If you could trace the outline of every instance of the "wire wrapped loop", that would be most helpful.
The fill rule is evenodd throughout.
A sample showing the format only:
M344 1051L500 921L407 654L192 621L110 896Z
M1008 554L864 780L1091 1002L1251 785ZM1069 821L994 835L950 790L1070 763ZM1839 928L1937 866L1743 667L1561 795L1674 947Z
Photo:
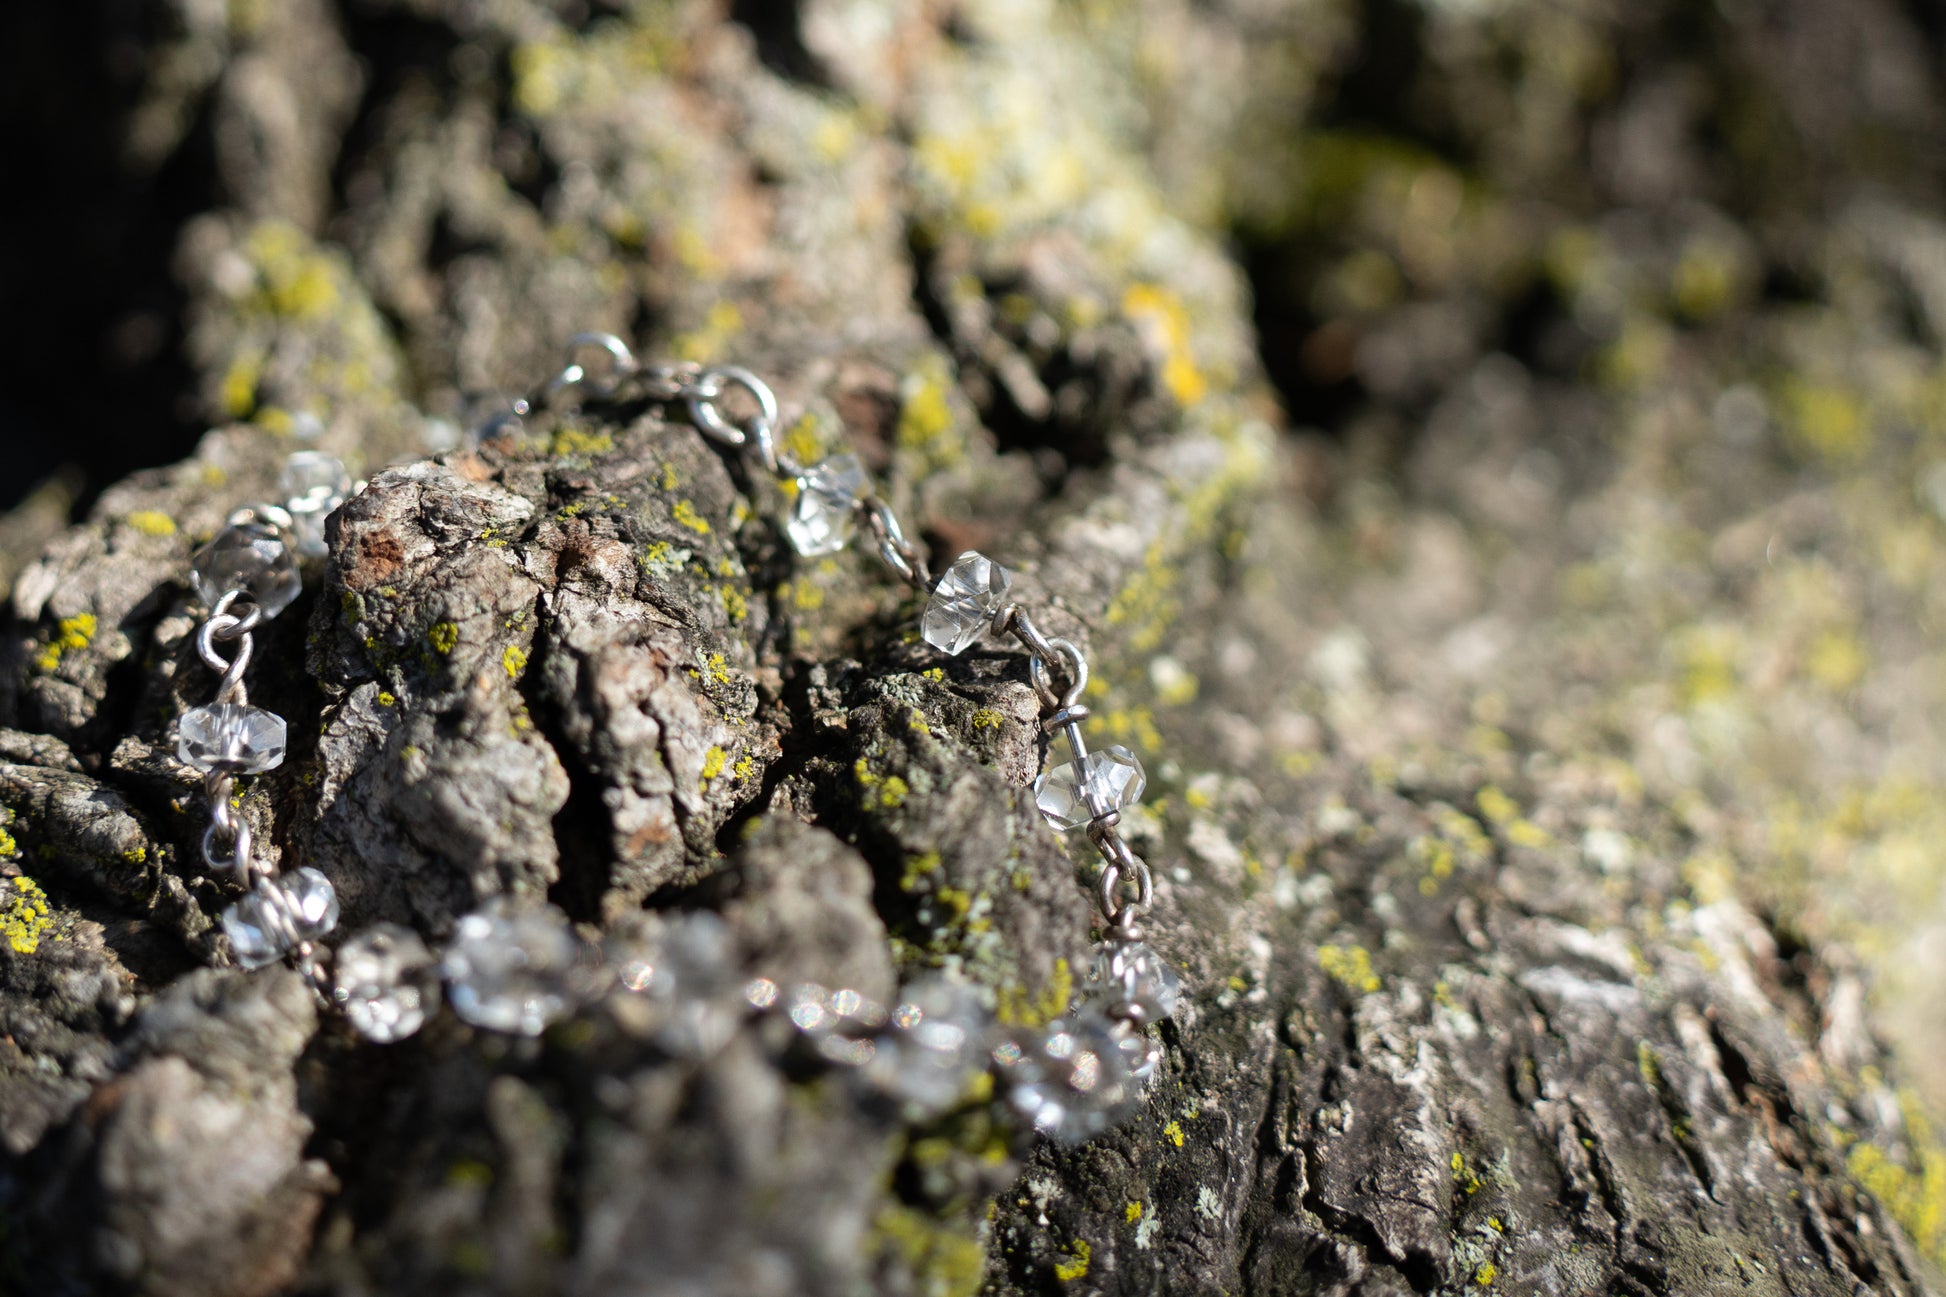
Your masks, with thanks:
M906 582L922 592L931 591L933 579L921 550L905 537L902 526L888 503L876 495L869 495L858 504L877 545L877 552L882 561Z
M637 369L637 361L632 351L624 341L612 333L591 331L576 334L569 341L567 348L567 363L543 388L539 398L539 404L551 407L566 392L579 389L599 399L611 398ZM592 349L605 353L607 359L598 370L592 370L575 359L579 354Z
M247 885L251 881L253 836L247 821L239 817L229 816L229 831L225 832L213 811L211 821L203 835L201 847L205 861L215 870L234 870L239 881ZM227 850L221 849L220 845L227 838L229 845Z
M216 694L217 703L243 703L247 701L247 690L242 678L254 652L253 629L263 621L262 609L249 603L241 615L231 611L245 592L233 590L222 595L211 615L199 629L196 642L199 655L209 668L221 674ZM226 658L217 646L220 642L236 643L235 655Z
M1057 637L1045 641L1049 652L1044 655L1038 651L1030 658L1029 667L1030 680L1044 706L1058 711L1075 707L1085 689L1089 676L1087 663L1079 648L1067 639ZM1058 655L1063 662L1062 669L1069 684L1064 691L1057 691L1048 661Z
M703 432L723 444L739 447L752 443L752 431L757 431L756 444L760 452L779 419L779 408L774 392L766 383L748 370L737 366L712 366L702 370L694 384L684 393L692 418ZM728 420L718 405L720 398L734 388L742 388L757 402L758 412L749 431ZM775 472L781 469L773 444L765 460L765 466Z

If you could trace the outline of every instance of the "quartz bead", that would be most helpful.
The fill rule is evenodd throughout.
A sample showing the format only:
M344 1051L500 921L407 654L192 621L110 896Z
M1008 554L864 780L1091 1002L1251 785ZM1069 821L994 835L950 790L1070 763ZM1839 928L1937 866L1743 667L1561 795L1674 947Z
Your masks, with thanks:
M523 430L525 417L529 412L526 400L495 394L484 394L467 401L460 414L461 444L471 449L509 434L517 434Z
M730 931L716 915L701 911L676 916L615 952L620 987L631 993L613 1006L626 1028L651 1040L671 1054L684 1057L707 1057L726 1044L753 1003L767 1007L779 999L775 984L761 997L742 973Z
M365 1036L380 1043L392 1043L415 1033L438 1002L439 988L437 962L417 933L400 925L381 922L339 945L334 958L334 998L355 1028Z
M1159 1049L1143 1032L1086 1007L1070 1017L1049 1024L1041 1034L1016 1044L1004 1054L996 1053L1011 1105L1038 1130L1061 1142L1077 1142L1092 1137L1130 1115L1144 1098L1159 1066Z
M352 478L342 462L335 457L321 452L305 451L292 454L287 461L280 480L280 491L287 497L285 506L293 519L292 532L297 553L306 558L322 557L328 552L324 538L325 518L343 503L352 489Z
M981 640L990 630L993 617L1004 607L1011 582L1009 571L975 551L968 551L949 566L934 588L922 618L921 631L925 641L949 655L958 655Z
M655 1036L656 1043L674 1055L701 1058L713 1054L729 1041L744 1016L743 979L729 929L715 914L697 911L671 920L663 935L660 985L669 1014Z
M579 945L563 913L549 905L525 907L497 897L478 910L462 918L442 961L441 972L447 982L450 1002L461 1018L476 1026L512 1034L535 1035L569 1012Z
M1056 829L1069 830L1084 826L1104 813L1122 809L1136 802L1146 787L1146 776L1139 759L1128 748L1118 745L1087 753L1081 762L1066 761L1038 777L1033 786L1037 806Z
M942 1114L962 1099L974 1077L986 1067L991 1019L971 987L939 978L928 978L904 989L889 1017L890 1028L877 1042L878 1047L863 1069L866 1082L905 1107L912 1118L921 1120Z
M301 578L292 547L277 528L259 520L231 524L193 555L192 578L197 593L207 606L214 607L230 590L239 590L269 618L277 615L293 601L301 591Z
M1087 987L1089 997L1112 1015L1119 1006L1132 1006L1147 1021L1173 1016L1180 1003L1182 991L1181 979L1147 943L1108 941L1099 946Z
M850 453L831 456L808 469L796 479L797 494L785 525L786 534L799 555L814 556L835 553L845 548L854 533L857 503L866 491L867 477L859 459Z
M221 923L238 963L247 968L260 967L276 961L302 943L316 940L336 928L340 907L331 882L317 869L306 867L287 875L260 879L251 892L222 911Z
M260 708L234 703L219 703L187 710L178 722L177 756L183 763L203 771L221 771L234 774L254 774L276 768L286 755L287 725L282 717Z
M789 1019L813 1043L820 1054L830 1062L860 1067L875 1057L876 1043L870 1034L888 1019L884 1006L850 988L833 989L807 981L794 986L783 996L783 1007Z

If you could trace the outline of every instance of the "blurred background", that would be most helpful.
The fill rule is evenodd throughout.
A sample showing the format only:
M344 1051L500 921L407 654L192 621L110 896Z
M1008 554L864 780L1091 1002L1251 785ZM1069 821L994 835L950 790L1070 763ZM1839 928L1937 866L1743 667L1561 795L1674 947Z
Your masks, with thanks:
M0 582L120 476L185 457L207 427L246 420L277 434L452 411L463 393L538 370L552 340L591 323L721 348L734 333L718 285L777 281L764 256L813 257L821 243L748 196L805 165L890 167L884 184L933 316L956 309L946 232L982 245L1053 231L1167 260L1172 239L1209 239L1229 253L1239 290L1151 292L1108 303L1156 339L1177 402L1259 383L1281 408L1283 493L1314 519L1320 637L1309 651L1334 741L1386 773L1448 759L1453 745L1598 771L1618 795L1677 807L1687 837L1649 845L1598 827L1563 846L1620 877L1646 849L1682 856L1689 906L1734 893L1763 914L1784 966L1816 981L1834 1072L1849 1040L1884 1031L1907 1061L1915 1105L1946 1106L1946 570L1946 11L1911 0L969 0L965 3L438 0L103 0L0 6L0 87L17 182L0 251L0 293L16 323L1 356ZM1040 412L1001 381L974 404L993 436L1086 464L1108 453L1097 429ZM1008 316L1007 283L983 283L997 334L1052 355L1088 320ZM784 143L752 137L732 180L706 142L788 117L804 130ZM1256 354L1230 357L1201 339L1225 309L1247 314ZM1415 719L1420 699L1463 699L1461 734ZM956 51L955 91L928 89L943 47ZM732 45L763 74L723 73ZM793 95L774 119L751 103Z

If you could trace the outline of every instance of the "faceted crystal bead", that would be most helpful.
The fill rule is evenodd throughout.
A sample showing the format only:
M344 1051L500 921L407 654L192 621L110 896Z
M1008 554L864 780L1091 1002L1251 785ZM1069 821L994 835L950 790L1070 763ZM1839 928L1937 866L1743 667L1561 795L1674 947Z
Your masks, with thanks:
M301 578L292 547L277 529L262 522L242 522L228 526L195 554L191 562L194 587L206 606L213 607L228 591L239 590L269 618L278 614L296 598L301 589Z
M335 984L334 997L356 1029L372 1040L387 1044L405 1038L417 1031L439 1000L437 962L417 933L400 925L381 922L339 945L334 960Z
M668 1013L655 1036L656 1043L674 1055L699 1058L714 1054L731 1038L744 1015L743 978L729 929L715 914L701 911L674 917L664 930L656 990Z
M997 1051L1010 1103L1041 1132L1065 1143L1091 1138L1131 1114L1144 1097L1159 1065L1159 1050L1145 1034L1092 1009L1083 1009L1070 1017L1047 1025L1043 1034L1018 1043L1004 1057Z
M1147 943L1108 941L1099 946L1087 987L1090 999L1109 1012L1124 1004L1138 1010L1146 1022L1173 1016L1180 1003L1182 988L1181 979Z
M807 557L828 554L843 550L854 532L857 501L866 491L867 477L860 461L853 454L839 454L817 463L796 479L797 493L784 529L797 552Z
M813 1042L819 1053L830 1062L859 1067L870 1061L876 1052L876 1042L870 1034L885 1023L888 1015L884 1006L850 988L832 989L811 981L793 985L782 997L782 1006L788 1019Z
M783 997L784 1012L800 1030L813 1036L841 1032L854 1035L875 1029L887 1021L887 1012L883 1006L854 990L847 988L832 989L813 982L796 983Z
M520 433L524 427L524 418L529 412L527 400L495 394L483 394L468 400L461 411L459 420L462 430L461 444L472 449L506 435Z
M994 616L1005 604L1011 581L1008 571L977 552L971 550L957 559L943 574L932 593L922 618L921 631L925 641L949 655L958 655L987 635Z
M177 754L180 761L202 771L220 770L237 774L255 774L280 766L286 751L287 725L283 718L266 710L236 703L221 703L187 710L179 720Z
M224 910L220 921L238 962L248 969L275 962L301 943L318 939L336 927L340 908L331 882L317 869L304 867L291 874L260 879L251 892Z
M287 461L280 480L280 490L286 497L286 507L293 520L292 530L297 552L304 557L322 557L327 551L324 539L324 523L327 516L344 502L352 487L352 478L342 462L335 457L321 452L305 451L292 454Z
M1102 814L1127 807L1138 800L1146 785L1146 776L1140 761L1128 748L1119 745L1089 752L1081 763L1066 761L1038 777L1033 786L1037 806L1056 829L1068 830L1084 826Z
M462 918L444 956L441 969L454 1010L467 1022L486 1029L534 1036L571 1010L571 991L579 945L563 913L549 905L523 907L497 897L477 911Z
M890 1015L890 1030L879 1038L876 1051L863 1068L865 1081L903 1105L917 1121L941 1114L963 1098L974 1076L986 1067L991 1021L972 988L934 977L904 989Z

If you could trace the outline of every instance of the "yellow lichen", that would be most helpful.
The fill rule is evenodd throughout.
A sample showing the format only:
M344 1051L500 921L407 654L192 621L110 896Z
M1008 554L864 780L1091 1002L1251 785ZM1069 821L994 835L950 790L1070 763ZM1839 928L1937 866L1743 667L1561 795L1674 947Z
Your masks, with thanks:
M549 454L556 456L601 454L613 449L613 439L609 434L590 432L569 428L556 430L549 442Z
M1178 1120L1172 1120L1164 1127L1163 1134L1175 1147L1180 1148L1184 1146L1185 1140L1185 1132Z
M1378 991L1382 983L1373 968L1369 952L1362 946L1325 945L1318 948L1318 963L1327 974L1350 990L1366 993Z
M1516 802L1498 787L1490 785L1481 789L1475 798L1482 814L1491 824L1505 824L1519 817L1519 808Z
M903 1260L914 1276L914 1289L931 1297L971 1297L979 1288L985 1270L985 1253L976 1239L956 1231L911 1207L887 1206L874 1218L874 1250L880 1255L894 1255Z
M970 719L971 726L978 730L997 730L1004 722L1004 716L999 712L991 708L981 708L973 713Z
M263 358L255 352L245 351L233 359L221 378L219 385L219 402L223 410L233 418L241 418L249 414L255 405L257 385L261 376Z
M4 903L0 903L0 936L4 936L13 951L20 954L31 954L36 951L43 936L54 925L45 893L32 879L22 876L4 882Z
M44 672L55 671L65 651L83 648L90 644L98 629L97 619L93 613L83 613L60 621L54 637L36 658L36 666Z
M1873 1196L1904 1229L1917 1247L1936 1263L1946 1263L1946 1148L1941 1147L1915 1096L1904 1095L1901 1104L1908 1135L1906 1156L1896 1161L1871 1142L1859 1141L1846 1154L1847 1169L1860 1187Z
M459 630L456 624L450 621L441 621L433 625L427 632L428 641L434 650L442 655L450 655L458 642Z
M1003 1025L1037 1026L1059 1017L1069 1006L1073 991L1073 974L1065 958L1057 960L1047 986L1036 996L1020 985L1001 986L996 993L996 1017Z
M681 335L674 340L673 349L679 359L690 361L706 361L724 354L729 344L742 329L744 324L741 312L735 304L725 301L718 301L710 307L700 329Z
M1187 312L1180 298L1173 292L1154 284L1134 284L1123 295L1122 311L1136 326L1148 346L1161 360L1163 385L1180 406L1193 405L1207 393L1209 383L1195 363L1189 346L1190 328Z
M722 747L712 746L706 751L701 769L701 777L705 782L712 781L720 775L727 764L728 755Z
M130 513L125 520L130 527L145 535L156 537L166 537L174 534L177 529L176 522L167 514L157 510L139 510Z
M1125 1211L1125 1222L1129 1224L1136 1224L1142 1219L1144 1211L1143 1204L1138 1201L1131 1201L1126 1204Z
M686 499L678 499L672 508L671 517L675 523L700 535L711 534L711 524L697 512L692 502Z
M510 679L518 679L528 665L528 654L517 645L507 645L501 656L501 665Z
M1783 394L1786 426L1794 441L1804 450L1828 462L1849 463L1862 457L1871 444L1871 425L1864 400L1859 394L1842 388L1795 379L1785 386Z
M1064 1283L1074 1282L1087 1276L1091 1262L1091 1247L1085 1240L1077 1238L1070 1243L1066 1249L1070 1259L1056 1264L1054 1268L1054 1275L1057 1280Z

